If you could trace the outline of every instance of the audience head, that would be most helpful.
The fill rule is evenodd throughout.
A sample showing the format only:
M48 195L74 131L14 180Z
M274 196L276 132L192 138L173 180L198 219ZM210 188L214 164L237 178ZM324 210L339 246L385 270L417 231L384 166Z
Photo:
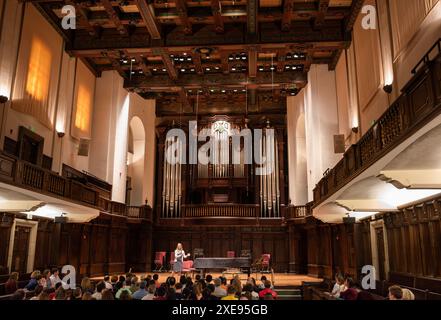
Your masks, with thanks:
M153 280L156 281L158 281L159 277L159 275L158 274L154 274L153 276Z
M201 274L200 276L199 274L195 276L195 280L198 281L202 280L201 279Z
M37 300L49 300L49 294L45 291L44 291L40 293L37 298L39 299Z
M89 292L85 292L82 297L82 300L92 300L92 294Z
M141 283L140 281L139 288L144 290L146 287L146 283L147 285L146 281L142 281Z
M168 280L168 285L171 287L175 286L176 282L176 279L174 277L170 277Z
M73 296L74 298L79 300L79 298L80 300L82 296L82 292L81 287L77 287L74 289Z
M155 284L153 282L153 286L152 284L149 285L147 290L149 294L155 294L156 288Z
M55 292L55 300L65 300L66 296L66 294L65 290L61 287L59 287Z
M119 275L119 282L124 283L126 281L126 277L121 275L120 277Z
M221 279L217 278L214 280L214 283L215 287L220 287L221 285Z
M91 283L90 278L86 277L84 277L81 282L81 287L84 293L85 292L91 289Z
M355 284L354 280L350 277L348 277L350 276L346 277L345 282L345 286L348 288L352 288L356 285Z
M220 278L222 285L226 285L227 283L227 279L224 277L220 277Z
M37 285L34 290L35 297L36 296L38 296L43 290L44 289L43 286L39 285Z
M268 280L267 279L264 283L264 287L267 289L271 288L271 282Z
M389 288L389 296L388 294L389 300L402 300L403 298L403 292L400 286L395 285L390 287Z
M114 297L112 292L108 289L104 289L102 292L102 300L114 300Z
M43 272L43 277L47 279L51 276L51 271L49 269L45 269Z
M412 291L406 288L403 288L402 291L402 300L415 300L415 296Z
M342 274L340 273L336 273L335 275L335 279L336 283L340 284L338 285L343 285L345 281L345 280Z
M105 285L104 281L100 281L96 286L96 291L100 293L105 289Z
M206 288L208 289L213 293L215 291L215 287L213 283L209 283L211 284L208 284Z
M266 276L263 275L263 277L262 275L260 280L263 282L267 280Z
M186 275L181 275L179 282L183 285L186 284L187 280L188 279L184 276Z
M103 279L103 281L108 282L109 282L110 278L110 276L109 275L105 275Z
M111 283L114 283L118 282L118 276L117 275L113 275L111 278Z
M236 293L236 288L234 286L230 285L227 287L227 294L230 295L235 295Z
M11 300L24 300L25 298L25 291L22 289L18 289L18 291L17 289L11 297Z
M30 276L31 279L37 279L39 278L37 277L41 275L39 270L36 270L32 272Z
M9 277L10 280L18 281L19 275L19 273L17 272L12 272Z
M159 287L156 291L157 296L160 297L164 297L166 295L166 291L165 287L161 287L163 286Z
M130 294L127 290L123 290L125 291L122 291L120 295L119 300L131 300L132 298Z
M205 279L206 283L209 283L213 280L212 275L208 274L210 275L207 275Z
M183 286L182 283L178 282L175 286L176 291L181 290L182 290Z

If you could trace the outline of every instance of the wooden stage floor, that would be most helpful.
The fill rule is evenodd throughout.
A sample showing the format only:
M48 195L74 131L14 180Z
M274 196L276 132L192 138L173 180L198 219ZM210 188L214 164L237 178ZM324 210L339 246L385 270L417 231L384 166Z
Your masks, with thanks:
M274 273L273 279L275 287L282 287L301 286L302 282L321 282L323 279L307 276L309 275L302 275L283 273ZM159 282L166 282L167 277L171 276L171 272L148 272L146 273L135 273L139 278L142 276L152 275L156 273L159 275ZM269 273L252 273L250 277L254 277L259 284L262 274L266 276L268 280L271 280L273 274ZM247 279L247 274L241 274L240 276L243 283L245 283ZM219 277L222 273L206 273L211 274L214 278ZM102 279L102 277L93 277L92 280L98 281ZM231 279L233 275L226 274L227 279ZM177 277L177 275L174 276Z

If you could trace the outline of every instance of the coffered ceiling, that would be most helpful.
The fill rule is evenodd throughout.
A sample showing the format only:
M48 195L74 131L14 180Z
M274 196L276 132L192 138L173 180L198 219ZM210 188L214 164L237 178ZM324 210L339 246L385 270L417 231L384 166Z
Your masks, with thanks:
M244 103L248 113L284 113L286 109L286 95L296 95L307 84L307 73L311 64L327 64L330 69L334 69L342 50L350 44L353 25L364 0L238 0L232 1L210 0L87 0L27 0L33 3L66 40L66 50L71 54L80 58L98 76L105 70L117 70L125 80L124 87L146 98L157 98L157 116L188 114L242 113ZM61 28L62 10L63 5L75 6L77 16L77 30L65 30Z

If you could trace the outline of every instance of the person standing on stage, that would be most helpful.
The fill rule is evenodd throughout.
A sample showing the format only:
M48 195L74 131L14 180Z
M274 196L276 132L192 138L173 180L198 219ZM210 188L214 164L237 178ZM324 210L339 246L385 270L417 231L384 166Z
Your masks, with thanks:
M173 269L173 275L176 271L181 277L181 273L183 268L183 261L184 259L189 257L191 255L189 254L185 254L185 252L181 243L178 243L175 252L175 257Z

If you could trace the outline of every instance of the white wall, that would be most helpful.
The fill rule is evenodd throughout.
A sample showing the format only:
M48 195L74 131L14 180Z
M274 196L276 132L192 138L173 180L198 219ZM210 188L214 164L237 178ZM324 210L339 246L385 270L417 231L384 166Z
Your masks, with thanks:
M304 91L302 90L296 97L287 97L287 113L288 159L289 183L289 197L293 205L302 205L308 203L308 191L306 153L305 117L304 108Z
M91 173L113 185L112 196L112 200L120 202L125 202L125 192L127 172L127 153L129 110L130 100L128 92L123 87L123 80L117 72L113 71L105 71L102 75L96 82L94 111L93 115L92 130L92 139L90 149L90 161L89 170Z
M140 118L143 124L145 132L144 172L142 189L143 193L142 199L147 201L151 207L154 203L155 177L156 173L155 169L156 151L156 140L155 123L156 119L155 110L155 100L146 100L135 94L131 94L130 107L130 119L136 116Z
M322 178L323 174L328 168L332 168L341 158L341 154L334 154L334 135L339 133L337 103L335 79L335 71L328 71L327 65L312 65L308 77L308 84L305 89L305 111L307 164L308 182L308 197L309 201L313 201L313 190L318 181Z

